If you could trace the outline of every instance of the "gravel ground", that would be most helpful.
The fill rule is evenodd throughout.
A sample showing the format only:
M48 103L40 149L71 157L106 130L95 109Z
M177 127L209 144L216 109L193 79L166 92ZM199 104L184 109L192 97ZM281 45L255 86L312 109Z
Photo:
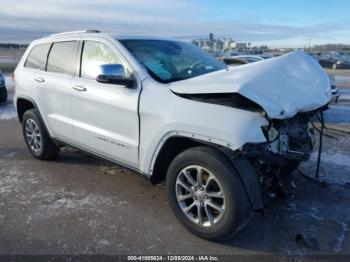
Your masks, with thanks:
M254 215L249 225L233 238L221 243L208 242L189 233L178 223L167 204L166 195L166 188L164 184L154 186L142 177L130 173L111 164L71 148L64 148L56 161L48 162L35 160L26 149L12 103L0 106L0 254L106 254L110 255L153 254L268 255L308 255L341 254L350 255L349 229L350 225L350 151L350 135L334 134L338 140L325 138L321 169L321 179L327 182L326 186L321 186L303 177L296 172L292 175L294 191L284 199L272 198L267 201L265 217L259 214ZM304 175L313 176L315 169L316 153L300 167ZM306 241L295 239L300 233Z

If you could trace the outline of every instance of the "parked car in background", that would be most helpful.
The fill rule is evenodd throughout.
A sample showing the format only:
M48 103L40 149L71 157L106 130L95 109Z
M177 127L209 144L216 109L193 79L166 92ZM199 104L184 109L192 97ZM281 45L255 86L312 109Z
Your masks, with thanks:
M233 58L240 59L247 62L247 63L251 63L259 61L264 60L264 58L260 56L252 55L238 55L240 56L236 56Z
M263 57L254 55L255 56L249 55L239 55L241 56L227 57L221 58L220 60L224 62L226 65L231 66L237 66L245 64L257 62L262 60L272 58L268 56ZM328 74L328 76L330 80L331 88L332 100L333 102L337 102L340 94L338 90L336 85L336 81L334 75L330 74ZM317 60L316 57L315 60Z
M338 61L331 59L323 58L319 58L321 59L318 59L319 64L324 68L333 69L335 64Z
M264 54L260 55L239 55L234 57L242 59L250 63L259 61L269 59L274 57L278 57L279 55L272 56L272 55L267 54Z
M350 69L350 62L344 61L338 60L340 61L338 61L335 63L334 63L332 68L335 69Z
M338 97L339 99L340 94L337 87L336 82L336 80L333 74L328 74L328 76L330 80L331 88L332 99L336 104L338 101Z
M1 69L0 72L0 103L3 103L7 101L7 91L6 86L5 79L3 75Z
M260 61L267 59L272 58L271 56L267 55L260 55L262 56L254 55L239 55L235 56L225 57L218 59L222 61L227 65L232 66L244 65L242 64L252 63Z
M206 239L215 240L227 238L246 225L253 211L263 211L264 205L262 190L267 181L279 182L280 174L287 176L303 161L308 160L313 150L313 133L309 126L310 117L326 109L331 98L329 80L323 70L304 53L298 52L236 68L229 68L209 54L189 43L168 39L136 35L124 35L104 34L96 31L56 34L32 42L15 70L15 92L14 101L26 145L33 156L41 160L55 159L61 147L67 144L114 162L147 177L154 183L166 180L169 203L176 217L190 231ZM142 215L143 209L134 210Z
M228 66L232 66L232 67L241 65L249 63L243 59L235 57L225 57L223 58L219 58L219 60L223 62Z

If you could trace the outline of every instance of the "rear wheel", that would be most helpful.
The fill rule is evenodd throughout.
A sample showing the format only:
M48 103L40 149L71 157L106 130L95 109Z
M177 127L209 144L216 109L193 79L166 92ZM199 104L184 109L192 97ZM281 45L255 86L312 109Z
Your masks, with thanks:
M250 215L251 207L247 196L239 177L232 164L223 153L212 148L208 147L195 147L187 150L177 156L172 162L167 173L168 198L172 209L179 221L188 229L193 233L201 237L211 240L218 240L226 238L235 233L239 227L247 222Z
M46 131L42 122L38 116L37 110L32 109L25 112L22 119L22 129L24 138L28 148L33 156L39 159L44 160L48 160L56 158L59 152L59 148L52 142L49 136Z

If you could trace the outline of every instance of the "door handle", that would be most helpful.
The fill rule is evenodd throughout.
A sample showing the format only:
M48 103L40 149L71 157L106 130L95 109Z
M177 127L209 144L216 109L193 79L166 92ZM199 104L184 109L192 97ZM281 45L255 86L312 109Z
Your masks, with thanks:
M74 89L78 91L86 91L87 90L84 86L78 85L74 86L73 85L73 89Z
M36 81L41 83L46 81L41 77L36 77L38 78L34 78L35 82Z

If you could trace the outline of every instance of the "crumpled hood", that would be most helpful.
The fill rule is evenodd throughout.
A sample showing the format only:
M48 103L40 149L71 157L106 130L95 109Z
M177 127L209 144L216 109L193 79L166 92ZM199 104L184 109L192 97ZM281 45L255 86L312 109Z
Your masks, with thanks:
M238 93L260 105L265 111L270 118L284 119L292 117L299 112L305 112L317 109L327 104L331 98L329 78L322 68L313 58L302 52L294 52L282 56L223 70L203 75L186 80L171 83L170 88L173 92L181 94L229 93Z

